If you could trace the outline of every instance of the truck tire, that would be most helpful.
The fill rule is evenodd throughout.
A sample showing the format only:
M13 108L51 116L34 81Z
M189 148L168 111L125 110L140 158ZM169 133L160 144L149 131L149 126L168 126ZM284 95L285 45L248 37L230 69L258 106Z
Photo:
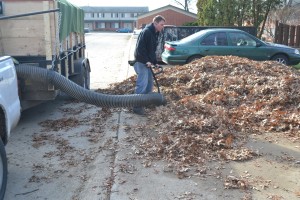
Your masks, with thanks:
M4 197L6 189L7 181L7 160L5 148L3 143L1 139L0 140L0 199L4 199Z
M81 68L79 73L73 77L72 76L72 81L84 88L86 89L90 89L90 70L89 72L88 67L86 67L82 65L81 64Z

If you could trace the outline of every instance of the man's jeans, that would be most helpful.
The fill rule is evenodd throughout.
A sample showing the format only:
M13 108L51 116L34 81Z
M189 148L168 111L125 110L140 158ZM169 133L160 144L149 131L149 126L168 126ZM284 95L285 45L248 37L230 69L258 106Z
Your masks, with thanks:
M135 91L136 94L147 94L151 92L152 92L153 86L153 76L150 68L146 66L147 65L139 62L136 62L134 65L134 69L137 74L136 86Z
M137 75L136 85L135 92L137 94L147 94L151 92L152 92L153 86L153 76L150 68L146 66L147 65L139 62L136 62L134 65L134 69ZM143 108L141 107L134 107L134 112L143 112Z

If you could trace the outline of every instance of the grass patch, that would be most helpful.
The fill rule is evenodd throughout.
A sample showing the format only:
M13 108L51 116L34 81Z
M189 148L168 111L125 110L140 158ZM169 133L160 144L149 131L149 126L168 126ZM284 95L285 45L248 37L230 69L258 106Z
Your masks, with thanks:
M300 63L296 65L291 66L294 67L296 69L300 70Z

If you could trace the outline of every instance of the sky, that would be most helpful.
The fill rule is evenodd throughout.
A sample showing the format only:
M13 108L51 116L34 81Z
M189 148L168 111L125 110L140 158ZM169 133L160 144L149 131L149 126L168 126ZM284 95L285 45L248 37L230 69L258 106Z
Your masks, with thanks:
M154 10L156 9L170 4L179 8L184 9L178 4L176 4L174 0L68 0L68 1L77 6L115 6L138 7L142 7L147 6L149 9L149 11ZM191 4L190 8L190 12L197 13L196 4L196 0L193 1L195 2ZM181 1L184 2L183 0Z

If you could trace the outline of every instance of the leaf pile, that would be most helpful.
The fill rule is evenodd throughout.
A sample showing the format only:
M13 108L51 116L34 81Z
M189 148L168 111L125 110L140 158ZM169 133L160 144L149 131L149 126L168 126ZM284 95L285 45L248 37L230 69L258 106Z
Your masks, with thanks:
M258 155L256 151L243 147L249 134L261 134L267 132L281 132L299 141L300 135L300 73L296 69L271 61L259 62L233 56L208 56L183 66L175 66L167 68L157 77L161 90L167 101L168 105L155 108L148 108L148 123L143 130L146 137L139 137L139 154L149 159L164 159L178 167L195 165L203 163L208 160L246 160ZM119 93L132 93L135 78L131 77L123 82L112 85L112 90Z

